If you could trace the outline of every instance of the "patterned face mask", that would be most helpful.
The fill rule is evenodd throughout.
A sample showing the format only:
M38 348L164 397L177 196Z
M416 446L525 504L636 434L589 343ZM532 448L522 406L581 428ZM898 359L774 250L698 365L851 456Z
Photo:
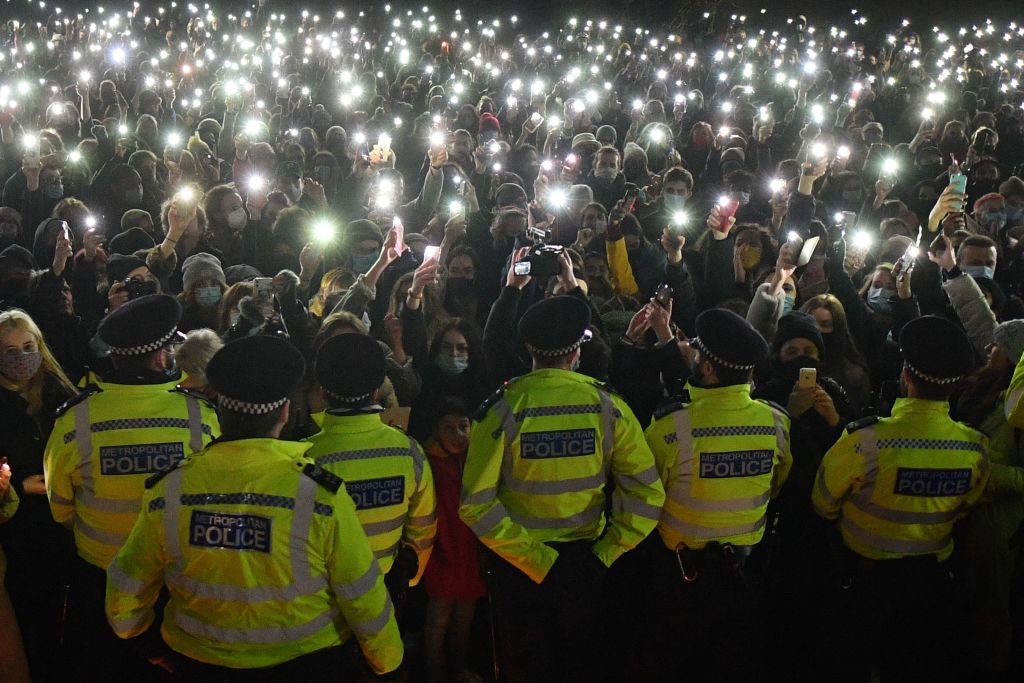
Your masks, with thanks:
M40 368L42 357L40 351L30 351L26 352L16 352L0 355L0 373L13 382L20 384L25 382L32 378Z

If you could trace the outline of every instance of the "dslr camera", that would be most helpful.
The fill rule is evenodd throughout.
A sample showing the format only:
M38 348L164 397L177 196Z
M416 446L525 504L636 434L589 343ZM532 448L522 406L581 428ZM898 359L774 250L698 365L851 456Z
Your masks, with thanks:
M124 284L127 291L129 300L136 299L148 295L157 293L157 286L155 282L139 277L134 277L123 280Z
M537 228L528 228L526 235L533 240L533 244L525 258L514 264L514 275L524 276L528 275L545 282L552 276L558 273L559 267L559 256L564 250L561 245L550 245L546 243L551 237L551 231Z

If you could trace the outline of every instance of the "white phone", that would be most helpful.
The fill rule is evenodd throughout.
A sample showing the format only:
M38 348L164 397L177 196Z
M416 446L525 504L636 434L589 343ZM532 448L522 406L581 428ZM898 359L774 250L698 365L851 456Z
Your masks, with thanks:
M437 261L439 257L441 248L438 246L432 246L428 246L424 249L423 264L431 261Z
M817 372L815 368L801 368L799 372L798 387L800 389L806 389L814 387L817 383Z

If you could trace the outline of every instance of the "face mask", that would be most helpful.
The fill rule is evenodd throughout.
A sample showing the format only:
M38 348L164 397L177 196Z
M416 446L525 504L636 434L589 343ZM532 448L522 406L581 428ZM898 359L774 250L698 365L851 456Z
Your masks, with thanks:
M444 373L448 375L457 375L461 374L467 370L469 362L468 357L453 356L443 353L439 353L435 358L435 365Z
M13 382L20 384L32 378L40 368L42 359L41 352L37 351L21 352L5 354L0 357L0 373Z
M986 212L982 218L982 223L990 230L1000 230L1006 225L1008 216L1006 211L989 211L991 212Z
M792 384L798 380L801 368L810 368L819 369L819 361L809 356L799 356L783 363L778 363L776 367L779 376L785 383Z
M987 266L962 266L962 271L974 278L986 278L990 280L994 279L994 268Z
M475 288L475 284L473 279L461 277L456 278L449 278L446 284L447 288L452 294L460 297L472 294Z
M50 200L63 198L64 190L62 183L58 181L55 182L48 182L43 185L43 193L45 198Z
M751 196L751 192L737 192L736 195L737 201L740 206L745 206L750 203Z
M883 288L873 287L868 290L867 302L868 306L877 313L887 315L891 313L892 307L892 300L895 295L894 291Z
M594 168L594 176L597 178L609 180L613 179L617 176L618 172L616 168L612 167L606 167L602 168Z
M783 300L782 307L782 315L784 316L790 313L793 309L795 305L795 296L786 295Z
M663 194L665 208L669 211L678 211L683 209L685 205L686 200L685 196L672 194Z
M227 218L227 224L232 230L239 231L245 228L247 221L247 216L245 210L240 207L230 212Z
M379 256L375 254L364 255L354 254L351 257L353 271L358 274L364 274L373 266Z
M195 290L195 299L200 306L205 308L213 306L220 302L222 294L221 289L215 285L210 287L200 287Z
M763 248L759 245L744 245L741 250L740 257L741 263L744 269L749 270L755 268L761 261Z

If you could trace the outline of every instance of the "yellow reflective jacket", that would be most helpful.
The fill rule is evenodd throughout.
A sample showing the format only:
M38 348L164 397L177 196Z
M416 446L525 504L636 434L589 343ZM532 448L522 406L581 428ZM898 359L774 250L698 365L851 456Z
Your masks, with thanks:
M382 423L378 413L337 414L329 412L324 415L321 432L305 440L312 445L306 455L318 465L342 478L349 494L355 502L358 516L383 573L388 573L403 542L413 547L418 557L418 570L410 585L416 585L425 568L436 536L436 504L432 473L419 444L401 431Z
M99 382L97 391L82 393L61 406L44 454L44 475L52 513L55 521L72 525L78 554L92 565L105 569L130 532L138 513L146 479L159 471L169 468L219 435L219 426L214 408L203 398L176 388L176 382L161 384L124 384Z
M1007 390L1004 408L1007 422L1013 427L1019 429L1024 429L1024 355L1016 366Z
M818 470L812 498L816 512L827 519L836 519L845 544L853 551L868 559L886 559L933 554L943 561L953 552L952 525L982 496L989 473L988 438L979 432L950 418L947 401L901 398L896 401L890 418L868 418L852 424L826 455Z
M670 404L656 412L655 421L645 432L667 494L658 527L662 540L669 549L681 546L699 549L711 541L741 545L755 545L763 536L768 502L786 480L792 463L789 438L790 419L781 409L750 397L750 384L703 388L687 385L691 402Z
M154 621L154 605L165 582L171 595L163 614L161 634L171 649L199 661L232 668L259 668L273 666L347 641L354 633L369 663L378 673L394 670L402 661L403 647L383 579L355 513L354 505L337 478L317 468L303 456L310 445L269 439L251 439L216 443L190 457L147 490L143 510L128 539L108 569L106 609L109 622L119 638L131 638L144 632Z
M557 551L544 543L597 539L592 552L607 566L636 545L654 529L664 500L664 491L639 424L625 402L585 375L559 369L539 369L513 381L485 403L486 412L473 428L464 472L460 516L485 545L540 584L557 558ZM606 532L606 499L603 488L611 478L615 485Z

